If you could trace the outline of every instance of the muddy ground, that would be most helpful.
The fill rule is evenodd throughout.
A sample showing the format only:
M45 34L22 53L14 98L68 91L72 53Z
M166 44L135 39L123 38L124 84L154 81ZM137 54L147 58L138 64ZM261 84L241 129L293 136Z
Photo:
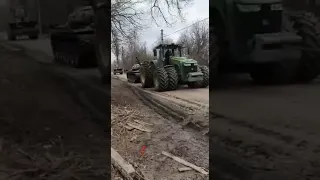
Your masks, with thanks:
M185 166L161 154L162 150L168 152L205 169L209 169L209 161L208 157L209 151L208 137L197 131L191 128L184 126L183 121L178 122L170 116L160 112L155 108L150 108L150 103L143 101L137 96L136 91L125 82L117 79L112 79L112 129L112 147L118 151L123 157L141 171L147 179L152 180L164 179L171 180L193 180L208 179L208 176L195 171L179 172L177 169ZM123 125L129 122L134 123L136 119L153 125L147 125L144 127L151 129L152 133L144 132L137 130L128 130ZM145 155L141 157L139 153L142 145L147 145L147 149ZM112 177L116 178L117 176L114 172Z
M227 179L231 176L234 179L285 179L296 180L301 179L316 180L320 180L320 152L319 131L320 127L319 112L320 83L319 78L310 84L301 84L282 86L260 86L252 84L252 80L244 76L236 76L229 79L226 85L210 93L210 114L212 119L210 121L210 148L211 174L221 175L220 179Z
M32 179L55 179L59 180L68 179L104 179L108 178L108 167L110 167L110 154L105 152L109 147L110 142L103 128L93 122L89 113L80 105L73 95L76 90L71 88L69 80L53 75L47 68L39 64L33 59L18 52L12 52L4 49L0 49L0 90L1 94L0 99L0 179L19 179L23 180Z

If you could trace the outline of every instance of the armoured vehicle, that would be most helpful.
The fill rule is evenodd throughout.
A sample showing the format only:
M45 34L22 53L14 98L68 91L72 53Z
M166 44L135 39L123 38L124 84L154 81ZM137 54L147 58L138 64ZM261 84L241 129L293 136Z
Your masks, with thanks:
M181 85L187 84L188 86L193 88L198 87L207 87L209 84L209 71L208 67L198 65L197 61L192 59L187 58L182 56L182 52L183 46L178 44L172 44L161 44L154 48L153 52L156 59L150 62L143 62L140 66L140 80L143 88L155 87L156 90L159 91L176 90L180 84Z
M136 83L140 83L140 64L134 64L131 69L132 70L127 71L127 74L126 72L128 82Z
M27 35L30 39L37 39L39 34L38 23L37 21L32 21L28 19L28 16L26 10L23 6L15 6L10 8L10 12L9 16L11 17L10 23L9 21L7 29L8 40L17 40L15 39L19 36Z
M313 14L305 12L297 12L286 10L283 6L282 0L217 0L210 2L210 24L211 28L210 37L210 42L211 46L210 53L210 66L211 70L210 79L212 86L218 81L218 76L223 73L249 73L256 82L266 84L280 84L298 82L308 82L314 79L320 72L320 67L319 50L320 44L319 31L317 27L318 21Z
M66 23L62 25L54 27L51 31L51 35L50 36L52 51L54 55L54 61L65 64L76 68L83 67L94 67L97 65L94 42L95 40L95 30L93 26L94 22L94 15L93 10L91 6L86 6L75 9L69 16Z

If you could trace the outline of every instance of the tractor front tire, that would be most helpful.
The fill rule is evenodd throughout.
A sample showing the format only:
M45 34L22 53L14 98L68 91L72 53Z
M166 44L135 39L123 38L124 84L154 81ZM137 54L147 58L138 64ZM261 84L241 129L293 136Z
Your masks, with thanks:
M299 58L298 60L284 60L280 62L271 63L267 63L257 64L253 66L251 71L250 73L251 77L256 83L261 84L269 85L272 84L289 84L294 82L299 62Z
M161 92L166 91L168 88L168 82L169 80L168 75L165 69L166 68L160 67L156 67L155 70L153 77L153 83L156 91Z
M197 82L199 87L203 88L207 88L205 87L209 86L210 81L209 80L209 68L206 66L199 66L200 69L203 74L203 80L199 82Z
M168 89L166 90L176 90L178 88L179 84L178 85L179 80L178 75L175 68L172 66L168 66L170 67L165 67L166 73L167 71L168 79Z
M153 85L153 76L151 72L150 65L150 63L149 62L145 62L141 64L140 71L140 81L143 88L151 88Z
M320 52L318 51L320 48L320 36L318 19L316 18L314 14L310 13L305 13L305 12L291 17L293 22L293 27L297 32L298 35L302 37L302 55L297 73L297 82L303 83L307 83L311 81L317 77L320 73Z

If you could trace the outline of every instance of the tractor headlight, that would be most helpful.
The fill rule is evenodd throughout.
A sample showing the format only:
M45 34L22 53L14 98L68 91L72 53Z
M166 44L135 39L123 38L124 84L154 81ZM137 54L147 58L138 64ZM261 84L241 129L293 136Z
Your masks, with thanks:
M279 11L283 10L283 8L282 4L272 4L271 6L271 10L275 11Z
M259 5L249 5L237 4L237 6L239 10L239 11L244 12L257 12L261 10L261 6Z

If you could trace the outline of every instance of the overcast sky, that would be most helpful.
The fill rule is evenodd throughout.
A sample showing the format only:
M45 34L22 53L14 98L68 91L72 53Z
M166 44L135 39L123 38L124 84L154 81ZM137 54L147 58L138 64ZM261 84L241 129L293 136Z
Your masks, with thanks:
M149 24L151 28L149 28L144 30L140 32L141 42L146 42L149 50L152 50L153 46L155 46L154 42L160 37L160 30L163 29L164 31L164 35L168 35L172 34L172 35L167 37L168 38L172 38L175 42L179 37L180 35L184 30L181 31L174 34L173 35L172 33L192 24L195 22L206 18L209 17L209 0L195 0L183 10L183 14L185 15L185 20L184 22L180 22L180 21L176 23L171 27L167 27L163 24L162 24L158 27L156 23ZM114 60L116 56L112 55L112 60Z

